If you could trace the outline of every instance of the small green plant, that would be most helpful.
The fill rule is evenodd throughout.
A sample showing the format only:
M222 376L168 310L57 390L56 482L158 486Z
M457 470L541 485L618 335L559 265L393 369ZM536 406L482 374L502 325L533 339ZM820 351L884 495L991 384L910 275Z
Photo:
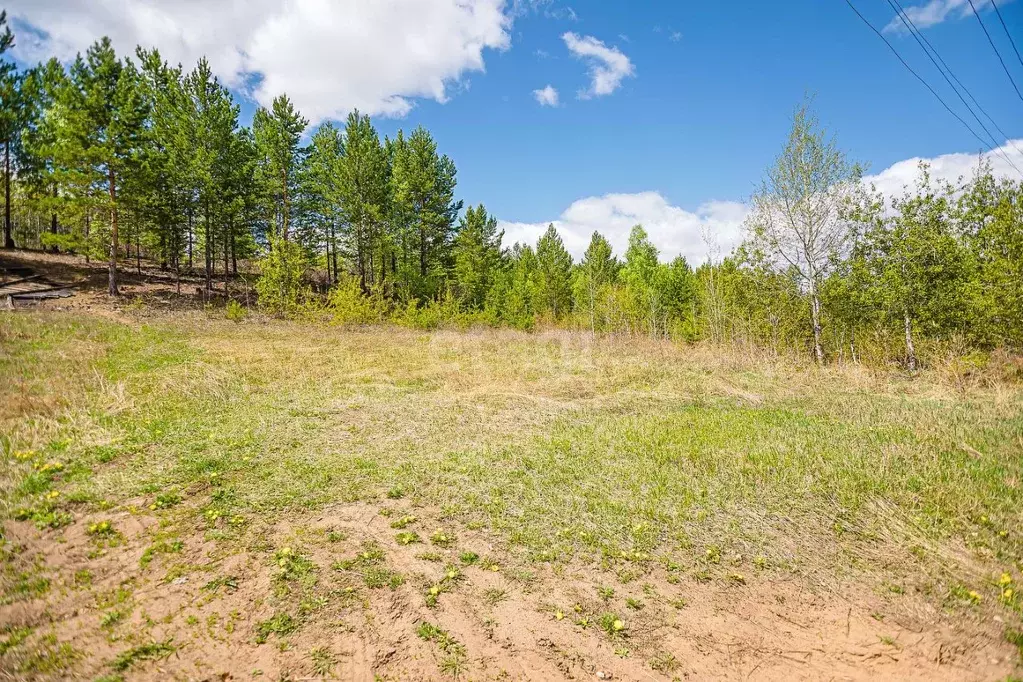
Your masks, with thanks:
M390 488L387 492L387 497L390 499L400 499L404 497L404 490L399 484Z
M601 599L607 602L613 598L615 593L613 588L606 586L597 586L597 592Z
M160 510L169 508L175 506L183 500L177 492L167 492L158 494L150 506L150 510Z
M675 655L670 652L662 651L656 654L649 662L650 668L663 674L668 674L676 671L679 667L679 663Z
M435 545L442 547L447 547L453 544L455 541L454 535L443 530L436 530L430 537L430 541Z
M125 614L122 611L114 609L104 613L100 620L100 626L104 628L110 628L122 620Z
M28 627L13 627L9 626L4 629L5 634L7 635L5 639L0 640L0 656L4 656L9 651L16 648L32 634L34 628Z
M18 509L14 514L15 520L26 521L32 521L40 531L47 528L58 529L70 525L74 519L72 515L57 508L50 501L44 501L37 506Z
M958 604L975 605L979 604L982 600L982 596L976 591L968 588L960 584L953 584L946 599L946 605Z
M687 606L687 600L680 596L669 599L668 604L674 608L681 610Z
M422 560L432 562L439 562L443 561L443 556L436 552L423 552L419 554L416 557Z
M336 657L327 647L319 647L310 651L310 658L312 662L313 669L317 675L324 678L332 675L335 666L337 661Z
M360 567L372 566L383 561L385 557L385 553L379 546L372 542L368 542L363 544L361 551L355 556L351 558L338 561L333 564L333 569L341 571L345 571Z
M641 600L634 598L630 597L626 599L626 605L631 609L636 610L640 610L644 608L644 604Z
M238 323L242 322L245 318L247 313L246 308L241 303L233 299L228 301L225 310L226 319Z
M448 633L435 625L424 621L417 626L416 635L425 641L436 643L445 655L440 665L442 672L457 677L464 669L466 661L466 654L465 647Z
M421 542L419 535L413 531L404 531L396 534L395 538L398 544L405 546Z
M174 652L176 648L170 639L160 642L152 642L134 647L123 652L116 657L111 665L114 670L120 672L125 672L141 661L152 660L159 660L165 658Z
M171 541L165 540L155 542L146 549L140 559L140 566L144 568L148 566L157 554L165 554L180 553L184 546L182 541L178 540Z
M274 556L278 569L277 580L284 581L300 581L307 582L312 579L316 568L311 560L289 547L284 547L276 552Z
M256 642L259 644L265 643L271 634L275 635L279 638L285 637L293 633L298 629L298 625L289 613L279 612L269 619L261 622L257 625L256 632Z
M238 589L238 579L232 575L228 576L221 576L214 579L205 584L202 588L203 591L216 592L222 588L229 593Z
M416 522L417 518L413 515L403 515L403 516L391 522L390 527L394 529L403 529Z
M493 606L507 599L507 595L506 591L498 588L487 588L483 594L483 598L489 605Z
M459 558L461 562L465 565L472 565L477 564L480 560L479 555L474 552L468 551L461 553Z
M598 620L598 623L608 636L614 638L625 635L626 627L625 622L613 613L608 612L601 615Z
M1005 632L1005 638L1007 642L1016 647L1022 664L1023 662L1023 631L1010 629Z
M117 532L110 521L104 520L105 521L93 522L87 528L87 533L93 537L102 538L107 538L115 536Z
M400 574L384 568L378 567L368 567L363 574L363 580L367 587L371 589L378 589L388 587L392 590L396 589L404 583L404 578Z

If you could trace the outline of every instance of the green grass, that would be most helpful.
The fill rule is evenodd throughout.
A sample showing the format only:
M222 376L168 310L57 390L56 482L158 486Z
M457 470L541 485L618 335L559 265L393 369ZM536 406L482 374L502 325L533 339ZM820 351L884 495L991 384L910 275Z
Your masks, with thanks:
M268 619L259 623L256 630L256 642L261 644L267 641L271 633L280 637L286 637L298 630L299 625L291 615L286 613L281 612Z
M1023 558L1023 542L1015 523L1023 503L1023 389L1006 385L960 391L925 373L913 379L854 368L819 369L773 360L655 344L590 341L584 334L422 333L388 328L348 331L298 323L238 324L186 314L139 325L33 311L0 317L0 375L16 377L0 394L12 406L2 418L4 496L14 509L35 503L36 488L116 503L144 495L162 513L184 508L177 493L152 493L202 488L203 519L209 529L230 538L232 518L307 510L342 501L398 499L444 511L444 530L420 529L439 549L456 548L461 528L492 530L539 561L566 561L581 555L620 565L668 562L726 580L731 556L757 557L773 568L804 562L868 567L883 542L907 565L930 560L956 569L944 543L963 542L1008 565ZM9 454L30 448L67 465L50 480L28 485L32 467ZM391 522L399 530L415 522L408 514ZM396 540L413 542L413 531L404 531ZM289 561L282 574L304 569Z
M159 642L152 642L133 647L119 654L111 663L111 667L118 672L126 672L142 662L162 659L172 654L176 649L171 640Z

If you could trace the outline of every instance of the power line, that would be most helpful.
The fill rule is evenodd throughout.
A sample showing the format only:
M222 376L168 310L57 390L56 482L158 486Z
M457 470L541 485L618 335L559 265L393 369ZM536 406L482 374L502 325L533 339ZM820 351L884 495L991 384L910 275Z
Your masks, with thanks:
M903 58L895 48L881 32L868 20L864 17L850 0L844 0L859 18L864 23L880 38L881 38L888 47L905 68L921 82L951 115L957 119L984 147L990 148L990 144L982 139L967 122L954 111L944 100Z
M1023 65L1023 60L1009 31L998 7L994 0L990 1L995 10L996 14L1011 45L1021 65Z
M1011 137L1003 131L996 122L979 103L970 91L965 86L955 74L922 32L916 26L907 14L906 18L917 30L916 32L932 51L942 65L951 77L966 94L977 108L989 121L1000 135L1007 140ZM895 0L896 5L901 9L899 2ZM905 16L905 10L903 9L903 13Z
M1023 93L1021 93L1003 59L974 5L973 0L968 0L970 6L975 16L982 27L983 31L996 55L1003 69L1008 77L1014 88L1018 97L1023 101Z
M994 120L981 106L969 91L955 75L938 52L922 33L905 11L898 0L888 0L889 4L915 39L918 44L960 100L990 139L992 143L992 149L1000 152L1002 157L1023 177L1023 173L999 146L998 141L952 82L952 78L971 99L978 110L985 115L1004 138L1023 156L1023 152L1015 144L1001 129Z

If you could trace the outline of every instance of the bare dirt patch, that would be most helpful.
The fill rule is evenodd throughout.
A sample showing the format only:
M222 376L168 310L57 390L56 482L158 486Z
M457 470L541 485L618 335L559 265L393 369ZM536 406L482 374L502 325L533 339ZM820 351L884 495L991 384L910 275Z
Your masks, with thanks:
M8 544L17 550L14 564L50 581L46 594L2 606L0 620L9 628L33 628L32 637L0 659L8 679L91 679L114 672L138 680L300 679L383 680L761 679L766 680L820 679L995 680L1012 672L1015 653L1000 637L996 622L943 613L912 594L886 598L851 582L834 591L768 571L707 581L651 563L635 563L628 577L596 566L539 564L519 561L498 538L482 531L455 531L436 510L413 508L396 499L392 505L332 505L310 516L256 522L230 545L207 540L204 528L185 529L165 516L127 511L93 514L63 531L39 531L27 523L9 524ZM25 668L46 633L73 648L72 665L54 674ZM117 534L99 539L88 530L105 520Z

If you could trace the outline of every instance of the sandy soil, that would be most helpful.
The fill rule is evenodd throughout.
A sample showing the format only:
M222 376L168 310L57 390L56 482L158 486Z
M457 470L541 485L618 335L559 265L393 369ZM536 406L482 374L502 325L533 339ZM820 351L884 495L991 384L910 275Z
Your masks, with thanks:
M313 516L284 520L267 519L245 532L245 548L206 540L204 528L193 528L179 553L159 554L145 567L139 562L163 524L154 514L119 512L83 518L63 531L38 531L28 523L8 524L8 538L23 565L37 565L52 582L47 597L0 607L0 623L48 629L86 656L75 665L73 679L92 679L108 670L118 654L141 643L171 641L174 651L156 661L140 661L127 670L126 679L153 680L289 679L400 680L470 679L475 680L711 680L987 680L1002 679L1012 671L1016 654L991 623L945 615L909 594L887 599L851 583L837 590L809 587L807 582L757 573L723 585L672 574L652 562L637 566L636 577L625 584L598 567L519 564L493 553L498 545L485 534L463 535L446 549L430 545L426 537L441 523L430 510L391 505L387 517L377 507L359 504L331 507ZM423 621L440 627L461 644L464 652L453 672L450 651L415 634ZM283 547L312 561L311 578L281 581L278 558ZM259 624L282 612L295 616L295 633L258 642ZM85 530L98 520L111 520L124 542L104 550ZM389 523L407 513L417 516L412 526L425 542L401 546ZM402 585L369 588L363 576L372 568L401 574ZM598 622L605 612L614 613L624 626L616 635L605 632ZM112 626L100 627L101 614L115 608L131 614ZM322 648L329 652L330 672L317 671L311 651ZM458 557L467 550L498 562L463 566ZM364 565L358 559L369 548L380 548L384 557ZM435 607L427 606L431 585L443 585ZM333 565L350 558L357 564L343 571ZM599 587L612 586L615 595L602 598ZM456 579L444 577L457 566Z

